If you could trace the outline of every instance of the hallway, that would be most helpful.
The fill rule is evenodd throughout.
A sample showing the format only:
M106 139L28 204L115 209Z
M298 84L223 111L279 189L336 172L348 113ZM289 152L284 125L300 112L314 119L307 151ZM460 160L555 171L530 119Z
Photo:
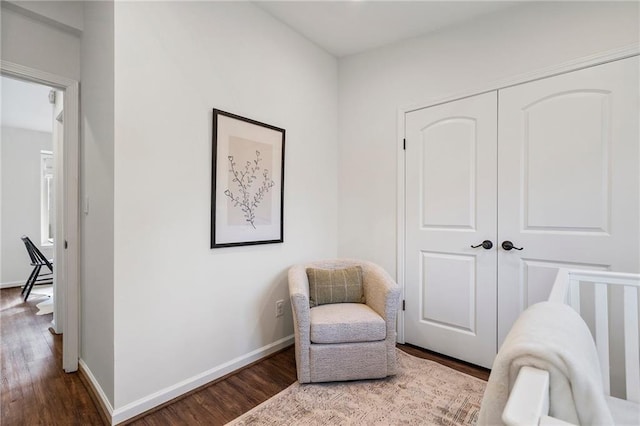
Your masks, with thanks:
M102 425L102 420L88 392L81 381L78 373L67 374L61 368L62 349L62 336L55 336L49 330L52 314L37 316L37 304L45 299L34 295L25 303L20 296L20 288L0 289L0 358L2 383L1 388L0 425Z

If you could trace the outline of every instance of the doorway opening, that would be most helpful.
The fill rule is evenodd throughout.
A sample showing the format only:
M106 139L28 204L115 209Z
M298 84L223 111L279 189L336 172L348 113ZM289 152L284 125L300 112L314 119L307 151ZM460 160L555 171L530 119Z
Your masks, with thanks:
M42 254L42 258L53 259L52 272L51 308L53 315L52 329L55 333L62 334L62 367L67 373L78 370L79 346L79 286L78 282L79 252L78 204L79 100L79 85L77 81L5 61L1 61L3 101L3 119L16 110L29 97L16 88L29 88L33 92L44 92L48 108L50 144L44 142L45 137L41 135L42 142L29 158L35 162L35 178L32 166L23 168L24 179L36 180L35 207L18 206L17 198L33 191L17 184L21 183L17 177L10 177L5 173L20 168L20 163L8 163L9 159L2 152L2 192L2 212L0 216L0 242L16 240L16 232L20 233L17 242L22 251L19 260L15 259L10 264L27 268L27 275L19 277L19 272L15 272L12 279L2 277L3 287L24 285L31 275L33 259L27 256L26 244L22 238L23 233ZM2 131L2 148L16 148L21 137L32 141L30 133L14 123L15 130ZM0 277L9 264L10 256L3 245L0 260ZM20 216L31 225L8 226L6 220L13 216ZM15 88L18 94L11 97L7 95ZM34 285L32 291L39 292L41 286ZM14 98L15 105L4 104ZM48 268L43 267L40 271L46 273ZM18 212L8 212L15 207Z
M56 193L62 193L56 186L58 182L55 177L62 169L62 163L59 159L63 140L63 91L45 85L18 80L3 76L1 81L2 89L2 110L0 148L0 194L2 209L0 216L0 288L22 287L21 298L26 302L37 303L38 315L52 315L52 329L56 332L60 331L56 324L56 313L54 307L56 285L59 280L53 267L59 255L56 251Z

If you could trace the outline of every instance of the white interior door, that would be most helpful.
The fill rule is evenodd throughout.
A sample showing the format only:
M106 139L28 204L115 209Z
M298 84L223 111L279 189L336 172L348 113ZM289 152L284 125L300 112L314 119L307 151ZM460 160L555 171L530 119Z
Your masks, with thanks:
M638 121L638 58L634 57L513 87L499 91L499 161L499 217L498 242L509 241L522 250L498 250L498 339L500 345L521 310L532 304L546 299L558 267L590 268L629 272L638 272L640 259L639 240L639 219L640 169Z
M496 231L497 92L492 92L412 112L406 114L406 216L405 341L489 368L496 353ZM495 245L490 249L470 246L481 244L486 239Z
M59 90L56 93L53 117L53 138L55 167L54 178L55 219L54 252L54 294L53 329L58 334L64 333L65 307L65 278L64 273L66 269L65 265L64 246L64 216L65 212L64 193L64 143L63 102L64 92Z

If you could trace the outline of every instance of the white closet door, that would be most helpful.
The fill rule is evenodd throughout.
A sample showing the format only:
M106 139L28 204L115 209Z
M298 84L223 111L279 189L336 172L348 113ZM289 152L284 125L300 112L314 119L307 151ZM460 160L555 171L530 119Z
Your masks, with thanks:
M497 92L492 92L408 113L406 119L406 280L405 342L426 348L489 368L496 353L496 177L497 166L496 135ZM491 249L470 247L489 239L494 245Z
M640 259L639 240L640 195L639 148L638 59L635 57L521 85L499 91L498 172L498 245L507 240L523 250L498 250L498 339L501 344L517 316L527 306L546 299L558 267L589 268L630 272L638 272Z

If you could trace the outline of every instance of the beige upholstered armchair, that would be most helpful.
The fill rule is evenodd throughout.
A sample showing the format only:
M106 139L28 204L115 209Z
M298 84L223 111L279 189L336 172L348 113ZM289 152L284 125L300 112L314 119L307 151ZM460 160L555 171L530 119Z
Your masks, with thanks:
M296 265L289 270L289 289L293 312L295 336L295 351L298 381L302 383L352 380L380 378L396 374L396 320L399 303L400 287L382 268L370 262L345 259L339 259ZM328 303L310 308L309 280L307 274L307 268L329 269L333 270L346 268L360 266L364 303ZM311 305L315 303L312 294Z

